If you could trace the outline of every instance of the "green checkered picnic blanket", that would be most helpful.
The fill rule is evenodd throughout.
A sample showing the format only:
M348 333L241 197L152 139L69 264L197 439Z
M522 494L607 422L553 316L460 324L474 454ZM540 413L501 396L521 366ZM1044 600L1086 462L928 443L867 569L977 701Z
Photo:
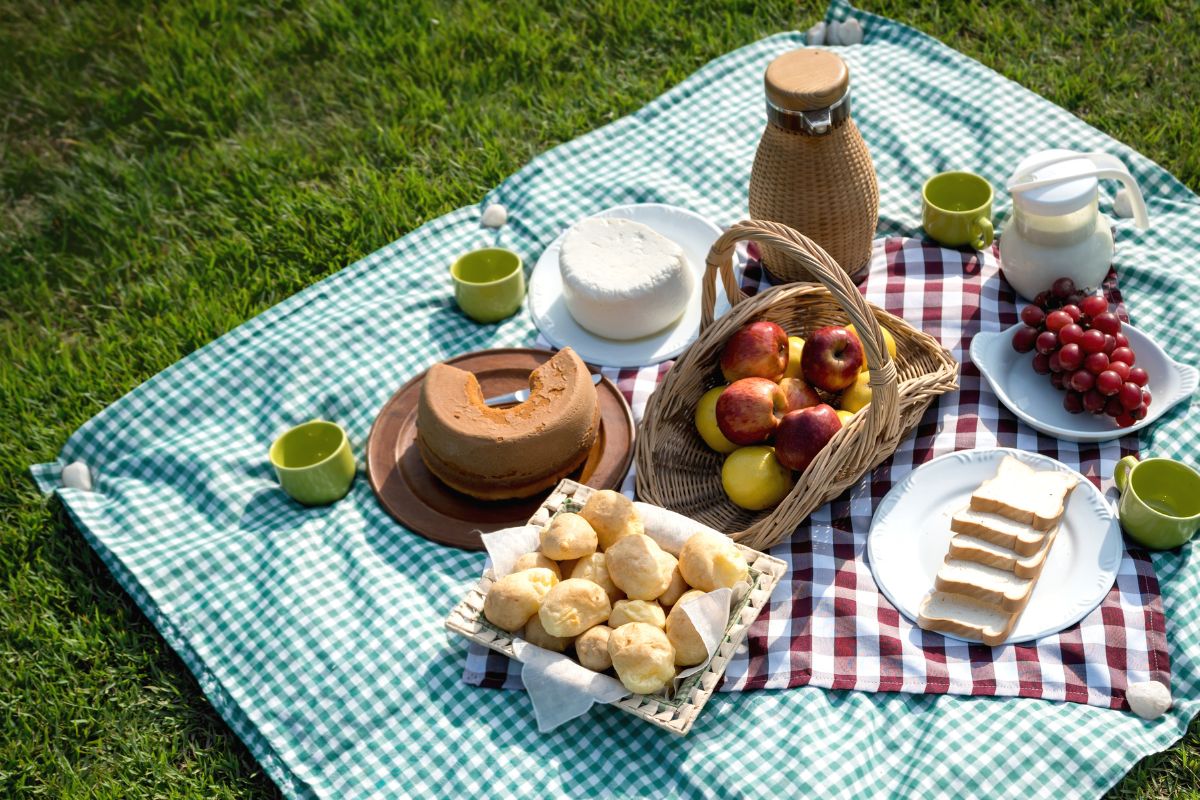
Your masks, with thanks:
M772 56L803 44L802 35L785 32L719 58L638 112L538 157L480 201L438 219L263 314L164 371L88 422L66 443L57 462L33 468L41 487L54 489L62 464L83 459L97 475L94 493L60 488L61 500L85 537L193 672L209 699L288 796L543 795L742 795L1051 796L1099 794L1142 757L1170 745L1200 709L1200 573L1189 561L1192 550L1154 555L1168 621L1176 706L1156 722L1077 703L803 690L716 695L687 739L676 739L610 708L599 708L550 735L537 734L524 694L474 689L459 682L466 643L447 636L441 621L482 569L483 555L444 548L404 531L379 509L364 479L337 505L305 511L282 497L264 455L282 429L314 417L339 420L360 448L376 411L398 386L431 363L471 349L529 344L536 334L526 312L493 327L472 325L454 310L443 270L453 255L490 242L512 247L531 263L563 227L586 214L623 202L658 201L688 207L726 224L745 216L748 172L764 120L760 75ZM1191 301L1200 291L1200 201L1159 167L1055 106L918 32L835 1L827 19L859 18L865 28L865 44L840 49L853 74L855 116L875 159L881 193L882 233L912 234L919 224L919 185L925 176L949 168L972 169L999 186L1020 156L1048 145L1113 152L1127 161L1148 196L1154 228L1141 234L1121 226L1117 264L1132 319L1182 361L1200 361ZM1197 459L1197 418L1184 408L1171 412L1142 442L1148 452ZM481 210L492 201L508 206L511 224L497 233L480 227Z

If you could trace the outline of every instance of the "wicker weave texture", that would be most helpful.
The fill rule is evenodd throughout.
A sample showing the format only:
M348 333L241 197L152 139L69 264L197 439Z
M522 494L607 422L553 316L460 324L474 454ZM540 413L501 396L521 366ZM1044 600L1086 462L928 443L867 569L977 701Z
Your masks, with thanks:
M751 625L766 606L773 591L787 570L787 565L780 560L742 545L737 545L752 571L753 583L736 601L726 629L726 634L713 657L702 671L684 680L679 696L669 698L663 693L652 695L632 695L613 704L620 709L677 735L686 735L712 694L717 689L731 659L743 642ZM445 626L453 632L511 658L515 658L513 647L514 635L491 626L483 616L484 599L495 579L490 569L450 613ZM595 489L565 478L531 517L529 524L542 526L569 501L582 506Z
M813 241L782 224L749 220L735 225L714 243L707 260L702 297L702 334L676 363L648 401L635 446L637 494L642 500L671 509L728 533L734 540L763 551L789 536L814 509L837 496L891 454L937 396L957 388L958 363L935 339L886 311L867 303L845 272ZM870 367L872 402L839 431L802 474L787 497L773 509L755 512L736 507L724 494L720 474L723 457L706 446L694 427L694 409L703 392L724 382L717 364L726 339L736 330L755 319L777 322L791 335L807 336L814 329L828 325L853 323L862 340ZM796 258L820 283L796 283L775 287L748 299L738 287L732 268L733 247L741 240L751 240ZM720 320L712 320L718 275L733 306ZM886 327L896 341L897 357L893 362L886 350L879 326Z
M751 218L779 222L801 232L819 245L851 276L859 275L869 262L878 216L879 197L875 173L869 152L853 120L849 119L824 135L814 136L786 130L768 123L756 153L749 188L749 209ZM772 275L781 282L814 281L804 264L789 254L786 249L763 246L763 263Z

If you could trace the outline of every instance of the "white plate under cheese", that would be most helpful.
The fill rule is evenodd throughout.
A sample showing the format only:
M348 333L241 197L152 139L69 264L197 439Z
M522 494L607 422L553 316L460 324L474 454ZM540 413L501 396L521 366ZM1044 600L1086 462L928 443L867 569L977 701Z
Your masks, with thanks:
M645 225L629 219L593 217L579 222L567 234L562 243L559 258L565 304L575 321L594 334L616 340L636 339L656 333L679 319L691 297L694 281L685 256L679 245Z
M676 357L699 336L701 284L709 248L721 234L721 228L711 221L690 210L665 204L645 203L613 207L598 213L587 219L626 219L643 225L681 247L691 278L691 294L680 316L656 332L633 339L615 339L593 333L575 320L567 306L562 271L560 267L560 253L566 237L579 223L566 229L546 248L538 259L529 280L528 305L533 319L545 340L555 347L571 346L587 364L609 367L642 367ZM716 281L715 317L719 317L729 309L722 284ZM630 315L622 313L622 324L630 322Z

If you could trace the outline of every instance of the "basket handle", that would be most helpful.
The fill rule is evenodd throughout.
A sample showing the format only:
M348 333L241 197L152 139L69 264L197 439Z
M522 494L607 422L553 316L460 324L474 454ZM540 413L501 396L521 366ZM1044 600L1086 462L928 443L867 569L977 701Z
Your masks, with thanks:
M736 281L733 268L733 250L738 241L753 241L767 245L798 260L833 297L850 318L866 353L870 374L869 382L873 392L870 428L873 434L882 430L882 420L898 415L897 375L895 366L886 347L879 324L864 298L848 275L832 257L811 239L784 224L759 220L745 220L733 225L713 243L707 256L702 292L701 333L713 323L716 297L716 278L719 274L731 306L735 306L747 298Z

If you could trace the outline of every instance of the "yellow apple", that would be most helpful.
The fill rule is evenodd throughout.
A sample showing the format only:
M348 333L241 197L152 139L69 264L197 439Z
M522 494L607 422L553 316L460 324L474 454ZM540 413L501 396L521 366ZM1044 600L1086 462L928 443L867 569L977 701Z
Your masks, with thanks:
M773 447L767 446L750 446L739 448L727 457L722 469L722 485L729 499L738 506L750 510L761 510L776 506L790 491L794 482L792 472L777 462Z
M897 347L894 338L887 328L880 326L887 350L893 361L897 355ZM865 347L864 348L863 362L860 371L866 373L869 368ZM854 325L850 324L845 327L857 336Z
M719 429L716 419L715 410L717 400L725 388L724 386L711 389L704 394L697 403L694 420L697 430L705 442L711 449L724 454L731 453L739 447L726 438Z
M836 413L841 421L843 426L847 425L855 417L855 412L838 409Z
M785 378L802 378L801 363L802 352L805 342L801 337L791 336L788 339L789 350L788 363L783 376Z
M869 385L869 373L860 372L855 382L842 393L839 404L842 411L856 413L872 401L872 391Z

